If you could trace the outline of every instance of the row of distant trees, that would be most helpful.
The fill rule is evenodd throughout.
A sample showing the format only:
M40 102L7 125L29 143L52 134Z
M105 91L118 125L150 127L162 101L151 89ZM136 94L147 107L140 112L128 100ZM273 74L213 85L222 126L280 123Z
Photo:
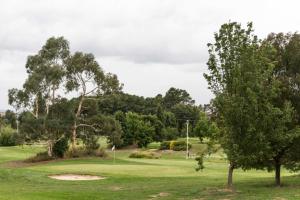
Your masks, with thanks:
M248 24L246 28L242 28L240 24L233 22L222 25L219 32L215 33L215 42L208 44L209 54L209 59L207 63L209 71L205 76L212 91L215 95L215 99L211 102L211 118L217 122L220 131L212 138L222 145L230 164L228 175L228 186L232 187L232 177L234 169L241 168L245 170L252 169L260 169L275 170L275 179L277 187L281 185L280 172L282 167L294 171L299 170L300 164L300 70L300 33L278 34L270 33L266 39L259 39L253 32L252 23Z
M99 136L107 136L109 143L118 147L133 146L145 147L152 141L170 140L185 134L185 126L186 120L190 120L190 134L203 138L207 132L202 130L198 123L208 123L204 110L201 106L196 106L194 101L186 91L181 89L170 88L164 96L160 94L152 98L146 98L128 94L122 92L122 86L116 75L104 72L93 55L81 52L70 53L69 42L62 37L55 38L51 37L36 55L28 56L26 66L27 78L21 89L9 89L9 104L13 106L19 116L12 117L19 120L19 131L25 142L47 141L48 155L53 157L53 146L62 140L68 139L71 144L71 149L75 150L79 139L89 148L98 148L97 143ZM16 128L15 120L11 120L11 126Z

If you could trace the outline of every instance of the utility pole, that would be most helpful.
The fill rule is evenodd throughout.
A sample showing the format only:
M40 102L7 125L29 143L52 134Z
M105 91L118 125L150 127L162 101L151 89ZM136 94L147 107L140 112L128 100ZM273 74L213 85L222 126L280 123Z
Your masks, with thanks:
M186 123L187 127L186 138L186 159L190 158L189 157L189 120L187 120Z

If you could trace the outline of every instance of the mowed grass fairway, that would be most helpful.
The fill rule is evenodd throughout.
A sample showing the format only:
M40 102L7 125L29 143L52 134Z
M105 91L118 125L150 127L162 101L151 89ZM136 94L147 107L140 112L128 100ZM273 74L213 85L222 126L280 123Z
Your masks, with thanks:
M253 170L245 172L241 170L236 170L234 174L235 191L229 191L225 189L226 178L227 174L227 165L226 160L219 155L214 155L205 161L205 170L198 172L195 171L196 163L193 159L186 160L184 156L184 152L166 152L162 153L162 158L158 159L132 159L127 157L132 150L117 151L115 164L113 163L112 154L107 159L93 158L65 160L61 160L31 165L25 165L20 162L11 162L9 161L21 160L43 150L40 146L26 147L0 147L0 199L9 199L13 200L24 199L33 200L56 199L88 200L99 199L107 200L120 199L136 200L147 199L163 199L167 200L180 199L196 199L200 200L217 199L264 199L274 199L278 200L289 199L300 199L300 176L283 171L283 176L282 180L284 185L281 189L273 187L273 173L268 173L264 171L257 171ZM50 179L47 175L56 174L63 174L66 173L87 174L103 176L107 178L103 180L85 181L65 181Z

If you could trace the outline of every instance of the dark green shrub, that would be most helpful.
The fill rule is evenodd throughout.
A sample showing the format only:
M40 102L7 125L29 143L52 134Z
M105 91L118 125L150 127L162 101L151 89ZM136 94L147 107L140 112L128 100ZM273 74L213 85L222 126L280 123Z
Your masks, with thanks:
M161 157L161 155L155 152L151 151L137 151L139 152L134 152L129 155L129 158L142 158L153 159L157 159Z
M64 137L59 140L57 141L56 142L53 146L53 153L55 157L63 158L66 151L68 150L69 146L68 139Z
M65 157L68 158L72 158L89 157L106 157L108 156L105 150L102 148L94 150L92 150L81 147L82 148L77 148L74 150L69 150L65 153Z
M13 140L13 135L5 134L1 134L0 137L0 146L14 146L16 145L14 139Z
M14 146L18 144L18 140L16 139L18 139L16 131L8 126L3 128L2 129L0 133L0 146Z
M170 141L165 141L161 142L160 146L160 150L170 150Z
M170 149L174 151L182 151L186 150L186 145L187 147L186 143L187 144L186 141L172 141L170 145ZM189 149L193 146L190 144L188 145L189 147Z

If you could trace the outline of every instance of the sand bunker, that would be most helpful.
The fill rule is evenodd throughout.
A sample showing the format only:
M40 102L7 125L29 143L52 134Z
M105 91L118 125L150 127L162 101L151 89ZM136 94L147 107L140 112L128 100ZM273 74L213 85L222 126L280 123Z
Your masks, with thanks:
M89 180L101 180L106 178L100 176L86 175L67 174L63 174L61 175L50 175L49 178L60 180L76 181Z

